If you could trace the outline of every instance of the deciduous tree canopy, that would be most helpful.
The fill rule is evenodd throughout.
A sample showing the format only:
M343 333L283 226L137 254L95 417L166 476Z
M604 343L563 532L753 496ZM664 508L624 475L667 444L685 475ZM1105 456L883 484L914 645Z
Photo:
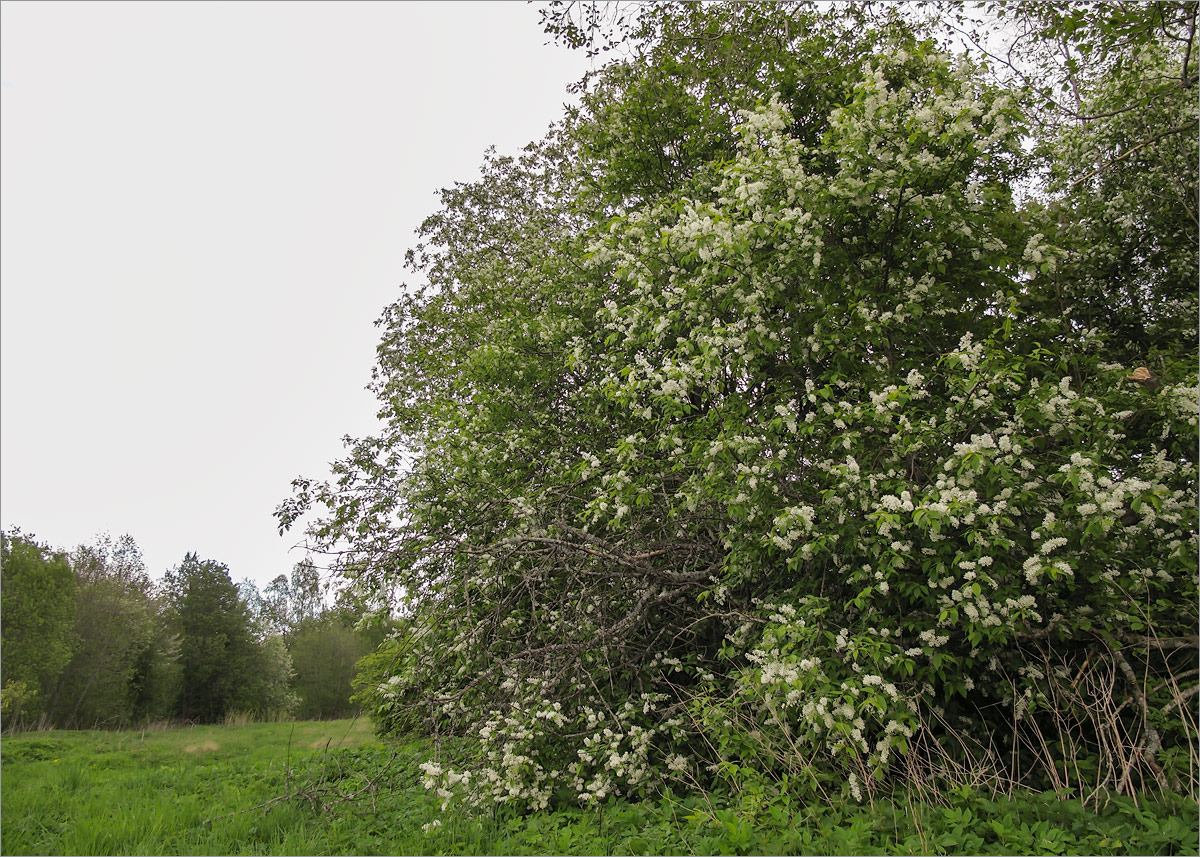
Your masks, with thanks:
M467 770L428 765L429 784L478 801L587 801L654 788L667 777L689 785L760 771L855 795L880 784L977 765L1008 778L1057 787L1079 775L1055 765L1065 751L1098 760L1086 778L1091 787L1195 787L1197 574L1197 149L1194 6L1116 4L1081 17L1067 4L999 7L1040 52L1012 60L1023 79L938 47L936 26L907 23L898 11L787 4L652 5L622 37L629 54L591 77L580 108L516 158L489 153L479 179L447 189L408 260L418 280L383 314L374 387L381 403L379 435L354 442L328 485L301 480L278 514L283 528L317 506L310 534L363 596L396 604L407 629L370 664L376 683L365 695L383 726L476 734L483 755ZM587 28L560 15L550 26L579 44ZM1047 61L1050 44L1066 46L1066 64Z
M0 533L0 626L2 630L4 714L7 723L24 717L33 718L42 713L54 679L70 658L74 647L72 630L76 607L75 581L65 556L37 543L35 539L15 531Z

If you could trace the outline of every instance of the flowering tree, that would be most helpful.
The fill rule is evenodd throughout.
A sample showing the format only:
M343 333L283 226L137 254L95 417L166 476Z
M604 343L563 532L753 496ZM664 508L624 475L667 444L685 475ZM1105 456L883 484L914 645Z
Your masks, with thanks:
M1103 62L1078 91L1098 114L1168 68L1183 68L1178 97L1155 102L1153 122L1192 129L1128 151L1134 117L1119 112L1078 127L1044 124L1040 89L992 84L984 65L945 53L896 13L751 4L649 8L630 36L633 59L608 66L589 83L582 108L516 159L489 154L480 180L446 190L409 261L423 280L384 312L375 387L382 403L380 435L353 443L330 485L301 480L278 514L285 528L316 504L325 510L309 530L317 549L337 549L346 583L399 609L405 629L368 661L362 696L384 728L476 735L479 757L455 768L429 761L426 783L444 796L541 806L655 789L664 777L692 786L765 774L861 796L879 783L980 772L1055 786L1195 788L1197 420L1194 28L1138 31L1137 75Z

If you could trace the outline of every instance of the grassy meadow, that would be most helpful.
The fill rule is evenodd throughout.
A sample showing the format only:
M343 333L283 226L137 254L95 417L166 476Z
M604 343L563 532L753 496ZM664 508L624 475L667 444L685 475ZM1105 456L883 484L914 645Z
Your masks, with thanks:
M602 807L523 815L502 810L479 819L440 810L440 800L422 789L417 764L430 755L427 744L379 742L365 720L188 727L156 731L37 732L5 736L0 743L0 850L5 854L767 854L1197 854L1197 804L1178 798L1155 804L1115 797L1100 812L1051 795L990 796L961 791L934 801L877 802L864 805L805 806L784 792L612 802Z
M281 803L259 811L241 812L286 792L290 769L325 751L359 745L374 738L368 721L345 721L198 726L154 731L48 731L5 736L0 743L0 848L6 854L160 854L311 853L322 820L302 807Z

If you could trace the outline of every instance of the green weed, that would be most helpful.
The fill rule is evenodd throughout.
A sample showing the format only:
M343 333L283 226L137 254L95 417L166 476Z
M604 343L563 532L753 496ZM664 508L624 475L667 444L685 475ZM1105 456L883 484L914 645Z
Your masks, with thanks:
M1178 795L1138 801L1113 795L1097 809L1077 799L1026 792L996 798L964 788L933 803L914 794L866 803L809 803L787 788L734 795L666 794L654 800L616 800L602 805L529 814L502 806L478 815L440 807L441 799L421 788L418 764L430 754L426 744L377 742L364 722L342 721L326 723L273 723L183 728L154 732L63 732L8 736L0 744L3 773L0 849L4 854L375 854L1012 854L1193 854L1200 851L1196 803Z

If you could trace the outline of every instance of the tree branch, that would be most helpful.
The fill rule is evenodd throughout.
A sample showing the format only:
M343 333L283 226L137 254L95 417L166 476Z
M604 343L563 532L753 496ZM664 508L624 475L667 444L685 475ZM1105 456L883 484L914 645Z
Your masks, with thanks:
M1151 137L1129 150L1105 163L1087 175L1074 181L1068 188L1072 190L1081 183L1090 179L1117 163L1132 155L1143 148L1168 136L1189 131L1195 131L1195 124L1189 123L1162 132Z
M1150 637L1128 633L1124 633L1119 637L1124 643L1163 650L1169 649L1200 648L1200 635L1173 637Z
M1143 725L1147 739L1141 749L1141 757L1153 773L1156 781L1161 788L1168 789L1168 784L1166 775L1154 756L1161 747L1161 738L1157 730L1150 722L1147 702L1131 665L1118 648L1112 647L1110 650L1115 662L1125 678L1131 693L1141 709Z

